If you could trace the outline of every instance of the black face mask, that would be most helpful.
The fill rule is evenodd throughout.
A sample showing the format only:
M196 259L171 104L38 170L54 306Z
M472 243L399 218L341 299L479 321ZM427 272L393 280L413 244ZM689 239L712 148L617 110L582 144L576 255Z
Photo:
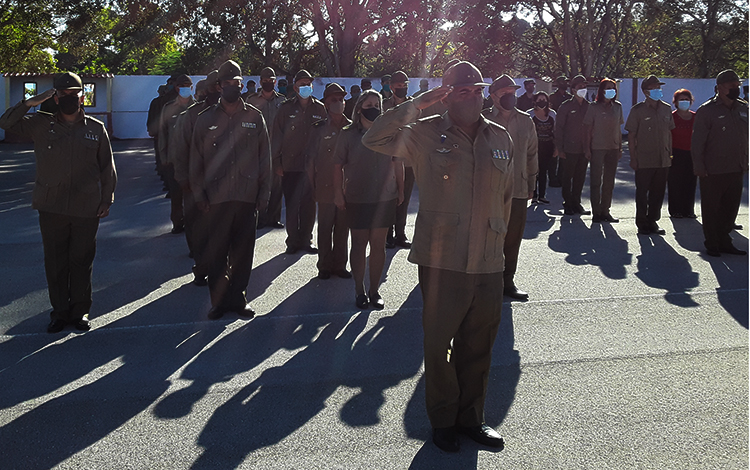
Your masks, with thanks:
M393 92L398 98L402 98L406 97L408 90L407 88L397 88L393 90Z
M370 108L362 109L361 112L362 116L366 118L366 119L370 121L374 121L381 113L380 109L376 108L372 107L374 108Z
M222 99L230 103L235 103L240 98L241 94L241 88L238 86L226 86L222 87L221 96Z
M58 96L58 100L59 108L61 112L67 115L71 115L76 113L80 109L79 96L77 95L64 95L62 96Z
M737 87L736 88L732 88L728 91L727 96L730 100L736 100L739 98L740 94L740 89L741 88Z
M515 107L516 103L516 98L515 94L511 93L510 93L503 95L500 99L500 106L505 109L507 110L511 110Z
M548 104L546 101L543 101L536 103L536 106L541 109L543 109L547 108Z
M265 82L261 83L261 85L262 89L266 92L270 92L274 90L274 86L275 86L274 82Z

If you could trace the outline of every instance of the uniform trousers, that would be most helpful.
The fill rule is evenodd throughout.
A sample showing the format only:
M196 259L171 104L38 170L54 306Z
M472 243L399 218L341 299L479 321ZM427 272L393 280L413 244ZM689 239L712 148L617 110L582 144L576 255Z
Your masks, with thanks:
M636 225L639 230L651 230L657 227L656 222L661 218L661 210L664 198L669 168L646 168L635 170L636 196L635 194L636 210Z
M209 212L211 230L208 243L209 270L208 279L212 307L222 307L228 309L243 308L247 303L245 295L252 268L255 243L257 214L255 203L231 201L211 205Z
M92 272L96 249L96 236L99 224L99 217L79 217L39 211L39 220L44 252L44 262L50 302L53 309L50 319L71 322L79 320L89 312L92 302Z
M537 190L534 195L545 199L548 180L551 181L555 178L555 160L552 156L554 152L554 142L539 142L538 147L538 152L539 172L537 176Z
M673 148L673 157L668 177L668 208L670 215L694 215L695 197L697 182L697 178L694 173L691 152L688 150Z
M287 236L286 243L287 247L298 249L312 244L312 231L315 223L316 209L309 178L306 172L284 172L282 179L282 186L286 207L286 228Z
M564 203L564 207L575 209L581 205L581 195L585 180L588 162L584 154L565 153L566 158L561 160L563 167L562 188L562 192Z
M700 177L701 215L706 248L710 250L718 250L731 247L732 243L730 233L733 229L741 202L743 187L743 172L734 172L732 173L716 174Z
M513 198L512 201L510 215L504 242L504 250L505 266L503 274L505 288L514 286L514 278L517 268L519 254L527 217L527 212L528 204L527 199L519 198Z
M176 181L174 166L171 162L162 167L163 169L166 183L168 187L169 191L171 206L170 217L173 227L184 227L183 196L182 186Z
M424 351L427 413L433 428L444 428L454 426L476 426L484 423L484 407L493 346L500 322L503 297L502 273L480 274L470 274L423 266L418 266L419 283L423 298Z
M336 271L345 270L348 259L348 237L349 233L346 221L346 212L337 208L335 204L331 203L318 203L318 222L317 241L319 250L317 268L321 271Z
M274 172L272 176L272 184L269 202L266 210L263 214L259 214L258 226L267 226L281 222L282 202L282 177Z
M592 207L592 212L594 216L604 216L608 215L611 207L615 179L618 163L619 149L609 149L607 150L592 150L591 156L590 187L590 196Z
M198 209L192 191L183 191L184 199L184 210L185 232L187 244L195 262L193 269L193 273L198 277L203 277L207 276L209 270L206 257L206 252L210 227L210 220L209 216Z
M397 206L396 211L394 228L395 234L395 238L403 240L406 239L405 230L408 212L409 203L415 182L415 177L413 169L411 166L404 166L404 200L402 204Z

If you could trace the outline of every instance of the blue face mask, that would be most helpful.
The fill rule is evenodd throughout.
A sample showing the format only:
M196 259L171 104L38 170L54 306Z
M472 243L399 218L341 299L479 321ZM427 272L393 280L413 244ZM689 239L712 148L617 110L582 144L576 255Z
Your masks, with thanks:
M651 89L653 90L649 90L649 97L653 100L659 100L663 97L663 93L661 89Z
M285 95L287 90L287 87L285 86L279 86L278 89L279 93Z
M192 94L192 90L188 87L180 87L179 89L179 93L180 97L185 98L189 98Z
M312 94L313 89L312 86L308 85L309 86L300 86L299 89L298 94L301 98L305 99L309 98Z
M690 108L691 102L688 100L682 100L678 101L678 109L682 111L686 111Z
M616 94L617 93L615 89L607 89L605 90L604 91L604 97L607 99L611 100L615 98Z

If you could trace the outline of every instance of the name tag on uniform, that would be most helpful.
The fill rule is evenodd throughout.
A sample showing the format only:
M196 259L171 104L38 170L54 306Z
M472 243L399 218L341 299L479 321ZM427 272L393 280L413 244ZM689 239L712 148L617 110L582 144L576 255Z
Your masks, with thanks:
M256 128L256 124L252 122L242 122L241 124L243 128L249 128L253 129Z
M322 119L322 116L315 115L311 116L315 119Z
M745 119L748 115L749 114L740 112L739 114L741 117L745 117Z
M496 159L505 160L509 160L509 152L506 150L492 150L492 158Z
M91 133L86 133L84 136L85 139L98 142L99 140L99 136L95 134Z

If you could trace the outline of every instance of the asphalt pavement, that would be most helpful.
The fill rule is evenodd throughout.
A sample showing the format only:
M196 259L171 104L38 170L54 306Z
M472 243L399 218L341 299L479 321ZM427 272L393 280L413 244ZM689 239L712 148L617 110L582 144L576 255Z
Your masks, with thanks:
M626 154L619 165L612 215L621 219L619 224L593 224L590 216L562 216L560 188L549 189L550 205L530 205L515 283L530 294L529 302L505 301L489 379L486 420L506 438L505 450L494 452L463 439L460 454L445 454L432 445L424 404L421 305L416 266L407 262L407 250L389 250L382 289L386 310L357 310L352 280L316 278L316 255L284 255L284 230L259 230L248 296L258 315L249 321L229 314L217 321L208 320L208 288L193 286L185 236L170 234L169 205L155 172L151 141L119 141L113 143L119 178L115 204L99 230L90 332L45 333L49 311L37 214L29 207L35 171L31 145L0 143L0 469L524 469L748 469L748 256L727 255L714 259L703 254L701 219L669 219L665 202L662 221L666 236L638 236L634 221L634 179ZM747 177L739 221L745 228L732 234L736 247L748 250ZM407 231L411 235L419 200L414 190ZM589 207L587 179L583 204Z

